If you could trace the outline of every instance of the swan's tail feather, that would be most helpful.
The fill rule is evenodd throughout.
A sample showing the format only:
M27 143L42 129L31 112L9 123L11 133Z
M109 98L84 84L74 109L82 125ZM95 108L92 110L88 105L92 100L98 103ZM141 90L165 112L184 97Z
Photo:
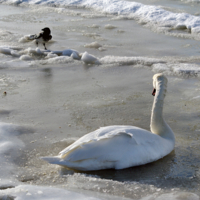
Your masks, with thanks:
M42 157L40 158L50 163L51 164L58 164L58 165L62 163L60 162L62 162L60 157L56 156L52 156L54 157Z

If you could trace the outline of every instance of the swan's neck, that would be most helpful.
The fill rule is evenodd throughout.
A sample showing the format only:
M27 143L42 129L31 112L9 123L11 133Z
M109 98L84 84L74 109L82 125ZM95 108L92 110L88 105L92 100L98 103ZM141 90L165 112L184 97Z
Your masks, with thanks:
M170 127L168 125L163 118L163 107L164 99L166 91L166 86L164 85L159 85L158 83L158 85L154 99L151 116L151 125L150 123L151 132L155 134L159 135L164 138L174 140L174 134Z

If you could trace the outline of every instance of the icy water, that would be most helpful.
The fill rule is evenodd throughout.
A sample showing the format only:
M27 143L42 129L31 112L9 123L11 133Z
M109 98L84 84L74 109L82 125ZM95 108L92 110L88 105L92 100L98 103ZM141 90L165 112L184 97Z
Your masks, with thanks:
M200 136L200 42L200 19L199 14L200 6L198 1L142 1L138 3L131 1L73 1L1 1L0 8L0 92L1 96L0 121L0 198L21 199L131 199L153 200L177 199L200 200L200 150L199 146ZM46 163L39 158L43 156L57 155L60 151L85 134L100 127L110 125L133 125L149 130L150 117L153 98L151 94L152 90L152 75L161 71L168 77L168 90L164 105L164 117L174 132L176 137L175 149L171 154L156 162L141 166L120 170L106 170L87 172L75 172L68 169ZM44 52L42 46L36 47L34 42L26 40L28 35L37 33L46 26L51 27L53 39L47 46L50 52ZM75 59L74 55L83 55L84 51L95 56L95 62Z

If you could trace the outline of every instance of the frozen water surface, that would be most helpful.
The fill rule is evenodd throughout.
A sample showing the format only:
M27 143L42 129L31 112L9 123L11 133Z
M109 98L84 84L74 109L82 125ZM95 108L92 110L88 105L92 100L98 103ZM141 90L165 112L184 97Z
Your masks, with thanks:
M200 71L199 42L197 36L193 36L184 30L173 30L174 37L170 32L163 32L153 25L143 25L128 16L108 14L82 8L47 7L34 5L14 6L0 4L0 12L0 71L0 91L1 97L0 122L0 198L21 199L63 199L67 198L80 199L141 199L145 200L156 199L178 199L199 200L200 192L200 150L199 146L200 128L199 120L200 116L200 86L199 77ZM83 173L48 164L41 160L42 156L56 155L64 148L83 135L102 126L111 125L134 125L149 130L151 108L153 100L152 93L152 75L158 72L164 72L168 78L168 91L164 106L164 117L173 130L176 137L176 143L175 150L169 155L159 161L142 166L121 170L106 170ZM35 43L26 41L26 36L38 32L45 26L51 27L53 38L48 46L49 52L43 51L43 47L36 48ZM87 64L77 58L86 52L88 56ZM97 60L99 64L91 64L91 55Z

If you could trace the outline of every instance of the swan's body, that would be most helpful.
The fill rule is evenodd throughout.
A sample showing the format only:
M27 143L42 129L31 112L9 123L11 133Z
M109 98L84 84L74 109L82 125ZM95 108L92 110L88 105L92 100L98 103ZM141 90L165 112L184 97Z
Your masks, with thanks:
M174 135L170 127L167 125L162 116L163 102L166 91L167 79L163 74L156 74L153 78L153 84L156 91L152 110L151 121L151 132L134 126L111 126L103 127L82 137L59 153L59 155L54 157L44 157L43 159L49 162L49 163L61 165L70 168L83 171L106 169L110 168L121 169L145 164L159 159L167 155L174 149L175 141Z

